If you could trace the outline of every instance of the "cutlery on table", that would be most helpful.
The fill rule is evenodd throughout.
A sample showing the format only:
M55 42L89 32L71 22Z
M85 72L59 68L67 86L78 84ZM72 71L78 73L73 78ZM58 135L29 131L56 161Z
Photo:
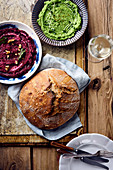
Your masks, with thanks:
M62 155L63 153L63 158L69 158L74 157L72 158L78 159L78 158L83 162L91 165L96 166L103 168L107 170L109 170L109 168L107 166L100 163L98 162L102 162L107 163L110 161L108 159L102 158L100 156L100 152L97 153L99 154L95 153L97 154L92 154L88 152L81 150L66 146L56 142L52 141L51 144L51 145L56 147L61 149L57 149L57 152L61 153ZM110 152L110 156L112 155ZM108 153L109 155L109 152Z
M82 158L85 156L75 154L71 153L73 152L63 150L61 149L57 149L57 152L61 154L63 154L63 158L74 158L79 159L77 158ZM93 160L101 162L107 163L110 161L108 159L96 156L92 156L88 157L86 156L84 157L86 157Z
M97 166L103 168L107 170L109 170L109 168L105 165L99 163L99 162L108 163L109 161L109 160L104 158L92 156L93 157L77 157L76 155L76 158L74 154L67 151L61 149L57 149L57 152L61 153L62 155L63 153L63 158L71 158L71 157L76 159L80 158L81 161L88 164L95 166ZM67 154L69 155L66 155Z
M54 141L53 142L52 140L51 145L56 147L59 148L63 149L64 150L69 151L73 153L76 153L78 156L85 157L97 156L109 158L113 157L113 152L111 152L104 150L100 150L93 154L83 150L78 149L71 147L69 147Z

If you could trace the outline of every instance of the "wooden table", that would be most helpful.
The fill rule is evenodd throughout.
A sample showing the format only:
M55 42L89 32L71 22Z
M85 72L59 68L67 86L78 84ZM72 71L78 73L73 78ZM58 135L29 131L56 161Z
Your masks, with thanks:
M94 63L88 62L85 56L87 55L86 49L89 39L94 36L100 34L109 34L113 39L113 0L84 0L87 7L88 11L89 20L87 29L85 33L78 41L71 45L64 47L56 47L50 46L42 42L43 56L47 53L60 57L67 59L75 63L87 72L91 79L91 82L87 89L81 93L81 100L79 109L78 114L82 123L83 127L69 134L58 141L65 144L73 138L83 133L99 133L107 136L111 139L113 139L113 91L113 54L109 58L99 63ZM58 155L55 148L51 147L49 141L35 134L26 124L22 116L17 109L13 101L8 97L7 93L8 85L0 84L0 150L0 170L12 169L27 170L33 169L40 170L58 170ZM0 0L0 21L7 20L15 20L20 21L32 27L31 16L33 7L37 0Z

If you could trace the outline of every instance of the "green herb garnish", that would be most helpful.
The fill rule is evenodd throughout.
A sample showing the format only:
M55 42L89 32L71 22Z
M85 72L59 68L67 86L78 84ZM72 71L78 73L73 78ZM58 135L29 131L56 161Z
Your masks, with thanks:
M22 48L21 49L19 55L18 60L20 60L24 54L26 50Z
M7 37L2 37L0 40L0 45L6 43L7 41Z

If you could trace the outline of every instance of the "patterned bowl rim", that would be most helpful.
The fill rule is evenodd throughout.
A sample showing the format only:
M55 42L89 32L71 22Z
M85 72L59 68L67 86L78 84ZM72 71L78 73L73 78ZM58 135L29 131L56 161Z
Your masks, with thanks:
M81 16L82 20L82 26L80 30L76 32L74 36L72 38L68 38L68 39L62 41L54 40L50 39L44 35L40 27L37 22L38 15L44 5L44 1L46 0L38 0L35 5L32 12L32 24L34 29L36 33L42 41L50 45L55 46L66 46L71 44L77 41L84 33L87 27L88 21L88 13L85 5L83 1L81 0L72 0L73 3L77 3L76 4L78 7L80 12L79 12Z
M20 29L21 31L21 29L28 33L34 41L35 45L36 45L36 49L37 53L35 62L31 69L25 74L17 78L11 78L0 76L0 83L7 84L15 84L20 83L28 79L29 78L35 73L39 66L41 61L42 55L42 48L41 43L39 38L32 28L27 25L23 23L18 21L11 20L9 21L4 21L0 22L0 27L3 26L7 27L11 26L15 26L15 27Z

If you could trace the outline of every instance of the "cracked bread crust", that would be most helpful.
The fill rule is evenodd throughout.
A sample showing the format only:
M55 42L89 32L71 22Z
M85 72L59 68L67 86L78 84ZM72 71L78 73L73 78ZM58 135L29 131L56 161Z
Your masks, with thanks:
M79 107L80 100L80 96L78 87L75 81L65 72L63 70L57 69L51 68L53 69L46 69L40 72L24 85L20 93L19 100L20 108L25 117L34 125L41 129L53 129L58 127L62 125L74 116Z

